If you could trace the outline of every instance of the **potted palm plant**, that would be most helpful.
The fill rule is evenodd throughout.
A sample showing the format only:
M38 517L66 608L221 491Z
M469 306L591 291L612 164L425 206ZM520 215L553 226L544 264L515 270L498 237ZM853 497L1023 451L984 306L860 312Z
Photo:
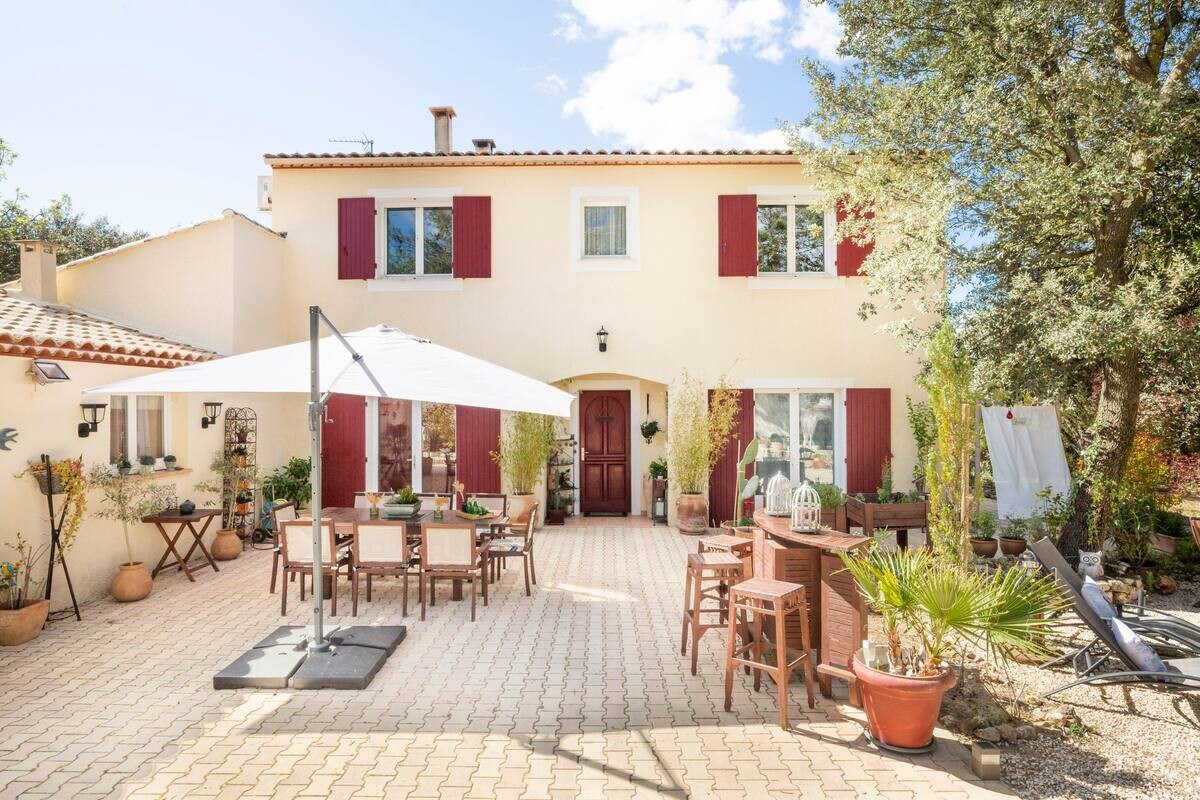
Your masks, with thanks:
M154 481L131 480L125 476L112 473L107 465L94 465L89 476L89 483L101 493L101 506L96 515L101 518L121 522L128 560L121 564L110 586L111 595L119 602L129 602L143 599L151 594L153 582L143 563L135 560L130 535L129 526L141 523L144 517L159 513L168 505L174 487Z
M522 524L526 522L536 502L534 491L546 472L546 465L555 446L556 439L555 420L549 416L526 412L517 412L512 415L500 441L500 450L491 452L491 457L499 465L501 474L511 489L507 502L507 515L514 524Z
M1067 607L1052 578L1018 568L998 570L988 574L965 570L955 564L936 560L924 550L886 551L878 547L863 555L839 554L867 603L883 617L887 656L876 663L872 646L870 656L857 652L850 666L857 679L872 739L886 747L910 750L930 747L943 694L957 682L950 663L953 651L963 646L978 648L994 658L1006 659L1016 652L1043 655L1042 639L1052 628L1051 615Z
M705 493L711 471L724 452L738 412L740 394L722 378L708 397L701 383L684 372L671 389L670 422L668 432L668 464L674 485L680 493L676 501L676 527L681 533L702 534L708 531L709 513Z

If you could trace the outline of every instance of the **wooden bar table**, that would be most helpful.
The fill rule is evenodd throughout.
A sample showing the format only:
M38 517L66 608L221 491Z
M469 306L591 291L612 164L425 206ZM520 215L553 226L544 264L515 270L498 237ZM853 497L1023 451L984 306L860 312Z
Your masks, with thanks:
M219 509L195 509L192 514L160 514L144 517L141 521L155 525L166 543L167 549L152 572L151 577L155 577L163 569L175 565L184 572L189 581L194 582L193 569L187 564L198 546L208 563L198 567L210 566L215 571L219 571L218 567L205 546L202 539L213 518L221 516L223 512ZM176 546L185 531L190 532L194 540L186 554L182 556ZM178 527L173 537L164 529L164 524L177 524ZM193 524L202 520L204 522L198 532ZM172 554L176 560L169 564L165 561Z
M858 693L848 666L853 655L867 636L867 609L852 577L843 571L843 565L838 554L858 552L869 546L871 538L834 532L816 534L795 532L790 529L791 518L770 516L762 508L754 512L754 523L761 532L756 532L753 559L754 575L805 585L810 617L809 623L811 640L819 644L817 669L822 696L832 696L832 677L848 680L851 704L858 705ZM801 642L800 620L794 616L786 621L789 642Z

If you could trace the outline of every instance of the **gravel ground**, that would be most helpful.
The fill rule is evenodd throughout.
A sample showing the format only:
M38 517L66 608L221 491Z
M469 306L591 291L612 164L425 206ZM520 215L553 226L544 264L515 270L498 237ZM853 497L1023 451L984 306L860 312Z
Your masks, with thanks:
M1021 721L1053 718L1066 712L1070 720L1064 732L1041 731L1035 738L1007 745L1003 761L1004 778L1022 798L1094 798L1098 800L1145 798L1200 798L1200 690L1172 691L1141 686L1079 686L1041 702L1037 695L1071 681L1074 672L1069 667L1039 668L1035 665L1010 664L1007 680L1001 668L979 661L965 665L966 679L960 682L968 698L947 696L943 711L965 703L974 705L982 716L1003 715L1014 685L1022 697ZM1169 597L1151 596L1146 603L1200 625L1200 584L1181 581L1179 591ZM1056 651L1084 643L1084 630L1076 629L1049 643ZM981 692L979 676L988 690ZM872 618L873 632L879 619Z

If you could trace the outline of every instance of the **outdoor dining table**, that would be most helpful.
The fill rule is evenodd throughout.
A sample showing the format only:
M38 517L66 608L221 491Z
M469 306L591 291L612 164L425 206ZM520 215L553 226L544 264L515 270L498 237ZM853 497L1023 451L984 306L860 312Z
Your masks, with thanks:
M489 538L498 535L509 525L509 518L504 515L485 520L469 520L460 518L451 510L445 510L441 520L435 519L433 511L425 511L401 520L406 523L406 534L410 537L419 537L422 523L473 523L477 531L485 529ZM355 522L371 522L370 509L347 507L325 507L321 512L322 517L333 521L335 532L339 542L348 541L353 532ZM452 599L461 600L463 596L461 581L455 579L452 583ZM381 515L377 519L387 521L402 521L400 520L389 520Z
M194 582L193 569L188 563L197 547L201 550L209 566L215 571L219 569L203 542L203 537L213 519L222 515L222 509L195 509L192 514L163 513L142 518L143 523L154 523L168 547L150 575L155 578L162 569L175 565L184 572L189 580ZM176 546L185 531L189 531L194 540L186 555L181 556ZM164 525L177 524L178 526L173 537L169 534ZM198 532L193 523L204 521ZM176 560L168 564L166 560L172 554ZM204 568L205 564L198 564L197 567Z

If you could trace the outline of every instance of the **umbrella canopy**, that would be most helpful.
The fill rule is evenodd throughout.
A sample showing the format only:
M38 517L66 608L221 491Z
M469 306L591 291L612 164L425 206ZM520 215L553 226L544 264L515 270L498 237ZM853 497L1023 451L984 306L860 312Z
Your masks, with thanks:
M332 336L319 340L321 392L465 405L569 417L573 395L537 380L382 324L343 336L347 343L362 357L357 365L346 347ZM84 393L310 393L310 343L306 341L181 367L87 389Z

